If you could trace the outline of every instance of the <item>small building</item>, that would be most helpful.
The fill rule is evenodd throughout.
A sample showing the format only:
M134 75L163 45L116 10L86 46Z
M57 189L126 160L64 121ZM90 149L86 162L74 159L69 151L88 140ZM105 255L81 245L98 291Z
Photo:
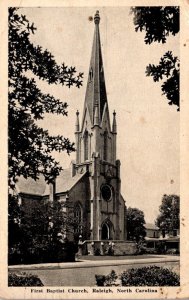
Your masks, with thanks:
M143 226L145 226L146 232L146 237L151 238L159 238L160 236L160 229L155 225L151 223L147 223Z
M155 250L159 247L161 248L162 246L162 253L167 251L171 249L175 249L178 253L179 252L180 244L180 239L178 230L174 230L169 232L169 234L163 234L159 228L155 225L150 223L146 223L145 225L146 231L146 235L145 240L146 246L148 249L152 249Z

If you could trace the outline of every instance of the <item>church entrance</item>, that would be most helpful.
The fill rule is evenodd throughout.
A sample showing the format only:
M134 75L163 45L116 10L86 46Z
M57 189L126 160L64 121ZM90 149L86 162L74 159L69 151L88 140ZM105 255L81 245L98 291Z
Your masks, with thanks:
M101 235L101 239L104 240L109 240L110 236L109 232L110 234L110 230L109 227L105 222L102 227Z
M109 240L113 239L113 225L110 220L106 220L106 221L102 223L101 230L101 239L104 240Z

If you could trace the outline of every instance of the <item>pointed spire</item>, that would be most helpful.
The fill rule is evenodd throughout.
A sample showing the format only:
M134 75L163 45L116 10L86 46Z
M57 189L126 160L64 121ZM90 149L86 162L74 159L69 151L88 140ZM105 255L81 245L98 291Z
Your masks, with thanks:
M96 13L94 17L95 28L93 42L91 57L89 69L88 81L87 86L85 100L84 111L85 111L87 107L88 109L92 124L94 124L95 120L95 116L96 106L98 106L98 118L99 118L98 122L99 126L101 123L104 107L107 102L106 86L105 85L104 72L102 56L100 38L99 26L100 20L99 11L96 11Z
M113 113L113 118L112 129L112 133L116 134L117 132L117 125L116 118L116 114L115 109Z
M79 112L77 109L76 115L76 119L75 128L75 132L79 132L80 131L79 118Z

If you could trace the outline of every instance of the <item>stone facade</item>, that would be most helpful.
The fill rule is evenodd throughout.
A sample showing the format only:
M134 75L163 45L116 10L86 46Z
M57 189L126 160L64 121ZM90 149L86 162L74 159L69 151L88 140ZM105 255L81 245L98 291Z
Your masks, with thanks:
M101 241L92 241L86 240L82 245L82 247L79 246L80 249L81 247L81 255L110 255L114 256L131 255L136 254L138 249L137 248L137 244L131 241L121 241L117 240L113 241L109 241L105 240Z

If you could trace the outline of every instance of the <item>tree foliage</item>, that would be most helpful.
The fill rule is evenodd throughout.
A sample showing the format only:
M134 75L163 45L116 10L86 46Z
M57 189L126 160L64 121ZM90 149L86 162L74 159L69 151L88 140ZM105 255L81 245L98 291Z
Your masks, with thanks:
M165 194L162 199L162 203L159 208L160 213L158 217L157 216L156 224L160 229L166 233L168 233L176 229L179 229L180 225L180 197L176 195L167 195Z
M154 42L166 43L168 37L171 35L175 36L179 31L179 7L175 6L168 6L166 7L160 6L156 7L132 7L131 11L134 15L133 21L135 26L135 31L145 31L145 35L144 40L146 44L150 44ZM169 105L175 105L179 108L179 61L178 57L173 56L172 52L168 51L161 57L158 65L149 64L146 69L147 76L152 76L154 81L158 81L163 80L161 87L163 94L167 97Z
M179 76L180 72L179 67L179 62L178 57L174 56L173 55L171 51L167 51L160 60L159 65L155 66L154 64L149 64L149 66L147 66L146 71L147 76L152 76L154 81L156 82L162 80L163 80L163 84L161 85L161 89L163 93L167 98L169 100L168 104L171 105L175 104L174 105L178 106L178 111L179 109Z
M9 207L8 211L9 219L8 217L9 225L9 246L13 245L22 241L22 244L27 243L27 247L35 247L35 240L37 244L42 238L46 238L51 241L55 240L58 232L64 233L69 232L74 233L74 227L78 225L78 220L74 217L73 208L74 210L73 204L69 201L62 203L58 201L51 202L45 201L31 200L37 202L32 206L28 205L24 206L19 204L19 196L9 194Z
M67 115L67 104L49 94L44 94L37 86L36 78L46 81L49 85L54 84L60 84L68 87L75 86L79 88L82 84L82 73L77 74L75 67L69 67L64 64L58 65L53 56L48 50L44 50L41 46L36 46L30 42L30 35L35 34L36 30L35 26L28 21L25 15L20 15L17 8L9 8L9 66L8 70L9 78L9 164L9 184L13 189L18 176L23 175L25 178L30 177L36 180L41 172L49 183L54 177L58 175L61 169L59 164L51 155L52 150L61 151L65 150L69 153L74 150L74 146L69 139L61 135L53 136L49 135L48 131L41 128L37 125L36 121L43 119L46 113ZM33 77L28 75L29 70Z
M168 7L158 6L151 7L149 6L144 7L132 7L131 12L135 15L133 20L135 27L135 31L145 31L145 36L144 40L146 44L150 44L153 42L160 42L165 43L168 37L171 33L174 37L179 31L179 7L175 6L166 6Z
M127 211L127 236L128 240L134 240L138 242L143 240L146 234L145 228L144 225L145 224L144 213L140 210L136 208L133 208L129 207Z
M24 262L28 262L32 256L34 260L56 259L56 254L52 252L52 249L56 248L57 244L57 233L70 233L74 234L74 228L79 226L78 219L74 217L73 208L74 210L73 204L68 201L64 203L57 201L51 202L47 201L31 200L36 202L31 206L31 202L24 206L19 203L20 199L18 195L9 194L8 223L8 234L9 262L16 263L16 256L22 258ZM45 257L40 257L40 253L43 253Z

